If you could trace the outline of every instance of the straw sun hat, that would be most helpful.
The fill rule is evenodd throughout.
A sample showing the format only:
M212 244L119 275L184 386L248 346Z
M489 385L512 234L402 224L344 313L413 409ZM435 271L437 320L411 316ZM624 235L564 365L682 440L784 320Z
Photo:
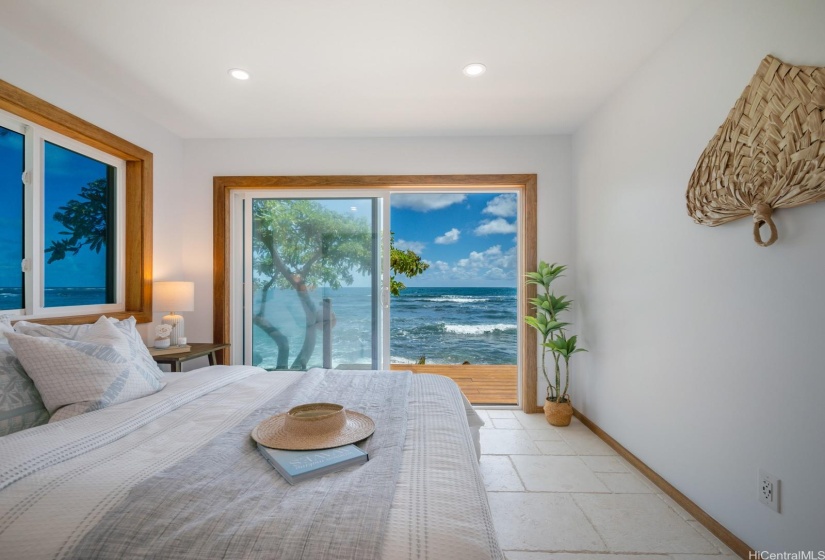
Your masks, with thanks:
M331 448L357 442L370 436L375 430L375 423L367 416L351 410L345 410L340 404L324 403L311 403L295 407L286 412L268 418L257 425L252 432L252 438L263 446L277 449L296 450L307 450Z

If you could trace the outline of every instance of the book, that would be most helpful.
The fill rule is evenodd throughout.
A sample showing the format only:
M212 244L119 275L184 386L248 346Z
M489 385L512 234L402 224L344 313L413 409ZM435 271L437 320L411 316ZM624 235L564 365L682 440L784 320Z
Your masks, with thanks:
M291 484L307 479L316 477L354 465L359 465L369 461L368 453L353 444L328 449L300 451L273 449L258 444L258 449L271 466Z
M183 353L191 351L191 346L187 345L182 346L171 346L166 348L162 348L148 347L151 356L161 356L171 354Z

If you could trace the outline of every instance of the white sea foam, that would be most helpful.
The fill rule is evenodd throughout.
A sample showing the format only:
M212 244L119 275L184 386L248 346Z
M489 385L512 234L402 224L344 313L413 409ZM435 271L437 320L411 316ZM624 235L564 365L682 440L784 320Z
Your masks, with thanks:
M442 303L440 302L459 303L481 303L490 301L488 298L466 297L445 295L433 298L420 298L420 301L435 302Z
M458 325L444 324L444 331L457 334L463 334L474 335L490 333L500 331L511 331L516 329L516 325L499 323L497 324L465 325Z
M390 361L391 364L416 364L418 360L413 360L401 357L395 356L391 356Z

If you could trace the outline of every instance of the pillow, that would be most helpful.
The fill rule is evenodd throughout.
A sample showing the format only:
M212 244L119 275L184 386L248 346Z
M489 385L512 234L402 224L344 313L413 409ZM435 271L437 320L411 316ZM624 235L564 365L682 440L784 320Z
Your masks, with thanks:
M136 321L134 317L130 317L122 321L111 319L112 324L124 333L130 344L130 350L132 359L141 363L144 368L152 372L157 379L161 379L164 374L152 357L142 338L136 328ZM76 340L81 336L88 332L93 325L89 324L71 325L47 325L18 320L14 325L14 332L20 333L32 336Z
M47 423L49 419L49 415L36 388L31 380L26 374L22 366L9 345L4 341L0 346L0 437L17 431Z
M15 332L12 326L8 315L0 315L0 342L5 342L5 333L10 332Z
M34 382L51 417L50 422L65 419L70 417L155 393L164 386L149 369L140 362L132 359L130 342L124 334L104 316L75 340L32 336L14 333L6 335L22 366Z

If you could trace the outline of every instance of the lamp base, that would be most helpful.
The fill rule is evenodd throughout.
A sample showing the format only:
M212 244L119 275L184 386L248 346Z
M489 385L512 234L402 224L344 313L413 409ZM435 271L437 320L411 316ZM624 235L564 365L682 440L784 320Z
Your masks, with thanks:
M162 323L172 326L172 331L170 337L170 346L179 346L178 338L185 337L184 330L184 317L173 312L163 317Z

